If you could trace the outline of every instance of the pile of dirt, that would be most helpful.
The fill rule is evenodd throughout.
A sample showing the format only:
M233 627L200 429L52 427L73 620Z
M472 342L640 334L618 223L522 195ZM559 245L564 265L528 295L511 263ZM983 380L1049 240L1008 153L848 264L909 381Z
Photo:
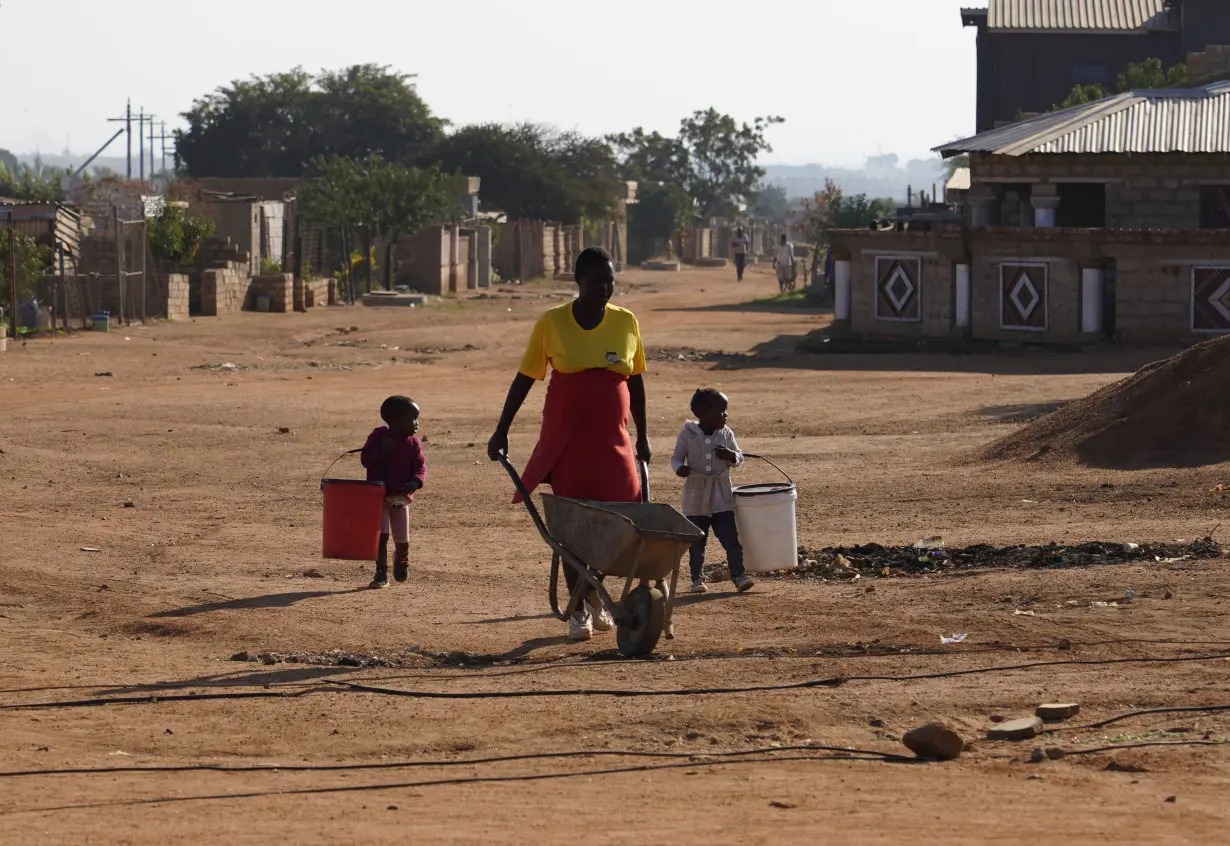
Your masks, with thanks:
M981 544L965 547L946 547L919 543L911 546L883 546L876 543L802 551L798 569L772 574L758 574L757 579L804 581L851 581L870 578L901 578L948 572L968 572L994 569L1057 570L1106 565L1137 564L1172 564L1188 560L1208 560L1224 557L1222 546L1209 538L1199 540L1144 544L1098 541L1066 545L1057 544L996 546ZM712 581L718 581L726 576L721 568L712 568Z
M1074 402L990 445L975 456L977 460L998 461L1075 460L1082 464L1111 469L1136 469L1150 467L1195 467L1230 461L1230 439L1227 428L1230 418L1230 340L1230 335L1200 344L1172 357L1146 366L1132 376Z

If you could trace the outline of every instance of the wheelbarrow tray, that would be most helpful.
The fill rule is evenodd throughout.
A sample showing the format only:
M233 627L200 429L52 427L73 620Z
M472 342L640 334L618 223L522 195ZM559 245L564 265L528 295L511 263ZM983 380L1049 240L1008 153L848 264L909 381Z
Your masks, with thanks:
M615 577L655 580L665 580L677 567L685 551L704 538L704 534L681 513L669 505L658 503L613 503L578 500L542 493L546 524L551 535L571 553L602 574Z

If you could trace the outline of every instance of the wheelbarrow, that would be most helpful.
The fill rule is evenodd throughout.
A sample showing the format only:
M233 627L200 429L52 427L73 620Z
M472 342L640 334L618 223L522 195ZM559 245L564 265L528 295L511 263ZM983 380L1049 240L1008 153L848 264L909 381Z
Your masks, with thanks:
M629 657L642 657L653 653L664 631L668 639L673 639L672 615L680 564L684 553L705 536L686 517L669 505L650 503L647 467L641 462L642 503L611 503L579 500L541 493L545 519L539 512L512 462L504 454L498 459L511 478L543 540L553 551L549 598L553 614L562 621L568 621L592 591L616 623L618 652ZM558 596L560 566L571 567L580 577L564 609L560 608ZM615 601L604 585L603 576L625 579L619 601Z

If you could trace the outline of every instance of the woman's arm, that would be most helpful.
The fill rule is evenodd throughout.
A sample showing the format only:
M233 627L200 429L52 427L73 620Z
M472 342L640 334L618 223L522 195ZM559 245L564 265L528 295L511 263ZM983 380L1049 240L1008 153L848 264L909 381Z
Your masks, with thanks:
M518 372L509 388L502 414L494 434L488 443L488 455L490 460L497 461L501 454L508 454L508 434L517 414L522 406L534 384L535 380L529 376ZM642 421L644 418L643 391L642 391Z
M637 458L646 462L651 461L652 453L648 437L647 420L647 408L646 393L643 376L637 375L629 378L628 385L630 397L631 415L636 426L638 434L636 445Z

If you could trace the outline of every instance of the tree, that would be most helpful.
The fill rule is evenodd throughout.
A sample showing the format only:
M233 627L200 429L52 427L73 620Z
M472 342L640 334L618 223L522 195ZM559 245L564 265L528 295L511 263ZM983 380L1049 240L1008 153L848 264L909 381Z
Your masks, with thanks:
M17 232L13 238L17 261L17 298L19 302L32 296L35 281L48 270L51 262L51 250L37 243L33 238ZM0 230L0 309L11 303L11 260L9 232Z
M780 186L769 184L761 184L753 196L748 211L754 216L776 222L784 221L789 217L791 210L791 204L785 189Z
M739 123L732 117L711 109L696 112L681 122L679 134L674 140L639 128L608 138L619 156L627 179L647 178L680 185L692 200L695 210L704 217L732 217L739 206L753 196L765 172L755 164L760 154L773 150L766 137L768 128L784 121L779 117L757 117L750 123Z
M158 215L147 220L150 251L155 259L173 266L178 266L192 261L205 239L213 235L215 227L214 222L209 218L188 216L179 204L167 203Z
M638 183L637 204L630 209L628 222L629 248L644 250L656 240L668 238L686 226L692 215L692 200L679 185L667 183Z
M1100 85L1096 84L1075 85L1065 100L1053 108L1052 111L1067 109L1099 101L1109 96Z
M440 136L445 122L433 116L414 88L411 77L377 65L357 65L341 71L310 75L301 69L235 82L195 101L192 109L183 115L189 128L176 132L176 165L193 177L297 177L303 175L311 161L320 155L359 158L375 153L390 161L412 163L425 153Z
M1181 63L1165 69L1161 59L1151 58L1139 63L1130 63L1116 79L1117 93L1124 93L1136 90L1155 90L1185 84L1188 79L1187 66ZM1112 95L1099 84L1075 85L1065 100L1050 111L1062 110L1098 101Z
M481 177L483 203L504 212L511 218L554 220L571 225L613 214L618 189L617 164L611 149L605 141L528 123L511 126L487 123L465 126L441 140L434 151L433 159L442 171Z
M869 199L864 193L847 198L840 187L831 179L826 179L824 189L802 203L802 214L795 226L803 232L805 242L812 246L813 263L811 273L814 280L821 256L828 243L828 232L833 229L849 229L864 228L872 221L889 215L895 210L892 199Z
M305 220L341 229L345 256L352 255L353 231L362 227L373 239L386 238L392 246L400 235L415 233L428 224L446 219L460 211L459 197L462 190L458 178L445 176L437 168L419 169L387 161L378 155L372 154L363 159L318 157L312 164L311 178L300 186L297 197L300 213ZM343 270L349 280L352 261ZM389 270L389 261L386 257L385 270ZM372 261L370 255L360 261Z
M1117 85L1119 93L1135 90L1152 90L1185 84L1188 77L1186 65L1181 63L1165 69L1161 60L1156 58L1150 58L1141 63L1130 63L1125 70L1117 78Z
M19 164L16 168L10 170L6 165L0 163L0 196L32 202L48 203L62 201L63 195L60 180L62 172L55 169L45 168L40 165L34 168Z

